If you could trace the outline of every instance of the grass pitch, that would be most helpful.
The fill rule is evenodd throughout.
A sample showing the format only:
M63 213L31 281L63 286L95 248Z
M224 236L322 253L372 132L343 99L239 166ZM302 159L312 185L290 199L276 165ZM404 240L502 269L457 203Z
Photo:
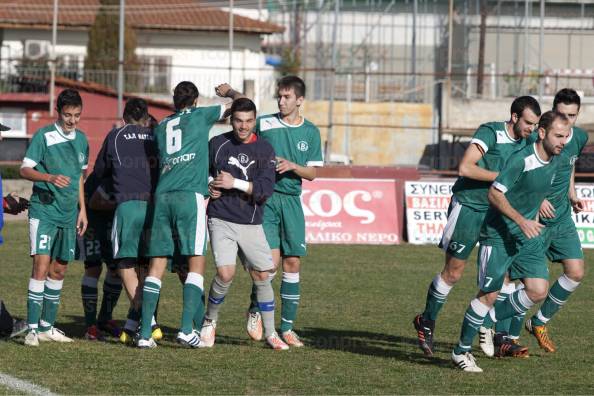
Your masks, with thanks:
M550 324L551 334L559 349L556 354L545 354L525 331L521 339L530 349L530 359L487 359L475 347L475 354L485 374L469 374L454 370L450 362L450 353L459 333L464 310L475 293L475 256L471 257L463 280L453 289L438 321L436 332L436 356L428 360L417 347L411 318L423 309L428 284L442 266L443 258L438 248L407 245L387 247L311 245L302 270L302 297L296 329L306 343L307 347L286 352L271 351L262 343L249 341L244 329L244 313L248 303L250 284L246 273L240 270L221 311L215 347L210 350L190 350L177 347L174 341L181 315L181 285L174 274L165 276L159 314L166 337L157 349L145 351L123 346L112 339L108 342L89 342L82 339L85 330L80 295L81 263L72 263L65 282L57 326L76 339L76 343L64 345L43 343L39 348L28 348L16 342L0 342L0 372L31 382L62 394L433 394L594 394L594 382L590 373L594 363L592 328L594 324L594 276L589 273L581 286ZM4 231L5 243L0 249L0 293L15 316L25 317L27 288L31 264L28 255L27 224L9 222ZM128 305L123 293L113 317L124 319ZM206 276L208 289L214 270L211 259ZM552 265L550 279L556 279L560 273L559 265ZM593 261L594 252L586 251L586 263ZM15 392L0 386L0 394ZM276 278L277 304L279 282Z

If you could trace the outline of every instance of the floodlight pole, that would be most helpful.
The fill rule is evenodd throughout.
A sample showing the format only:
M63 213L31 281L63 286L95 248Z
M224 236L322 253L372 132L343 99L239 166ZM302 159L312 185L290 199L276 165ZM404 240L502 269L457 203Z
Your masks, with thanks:
M333 129L333 116L335 93L335 87L337 64L338 49L337 36L337 29L340 10L340 0L335 0L334 21L332 35L332 74L330 82L330 92L328 116L328 128L324 159L329 162L332 151Z
M116 117L117 118L123 117L123 102L124 80L124 52L125 20L125 0L120 0L119 27L119 44L118 67L118 85L117 89L118 99L118 113Z
M544 93L544 75L543 77L544 72L543 68L544 64L544 29L545 7L545 0L540 0L540 23L539 46L539 80L538 93L539 101L541 101Z
M55 83L56 61L56 55L57 33L58 11L58 4L59 0L54 0L53 11L52 34L52 42L50 58L50 70L49 109L49 113L50 117L54 117L55 97Z
M228 32L229 40L229 60L228 69L229 67L228 74L228 83L232 85L232 59L234 44L234 17L233 13L234 5L234 0L229 0L229 28Z

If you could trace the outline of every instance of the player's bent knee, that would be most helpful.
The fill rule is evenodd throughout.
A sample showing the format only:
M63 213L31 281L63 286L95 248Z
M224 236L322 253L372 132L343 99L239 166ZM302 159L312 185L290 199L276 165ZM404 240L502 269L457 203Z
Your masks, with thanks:
M451 256L447 256L446 263L443 270L441 274L444 281L450 285L457 283L461 278L463 274L466 262L465 260L461 260Z
M564 265L564 272L567 277L576 282L581 282L585 275L585 268L583 260L577 260L568 265Z

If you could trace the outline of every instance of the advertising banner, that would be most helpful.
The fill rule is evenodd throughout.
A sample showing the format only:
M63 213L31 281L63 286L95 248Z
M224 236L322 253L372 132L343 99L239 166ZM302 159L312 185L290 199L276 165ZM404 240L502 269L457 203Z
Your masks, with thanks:
M414 244L436 244L440 241L442 233L447 221L447 211L451 197L451 190L454 183L454 179L449 181L407 181L405 184L405 193L408 242Z
M311 182L304 180L301 199L306 223L306 242L311 243L346 244L399 244L401 240L398 224L398 206L403 204L397 200L395 180L372 179L341 179L319 178Z
M415 244L438 244L447 220L447 211L449 204L454 180L447 181L409 181L405 183L405 193L408 242ZM583 248L594 248L594 184L575 184L578 197L584 201L585 210L577 214L573 213L573 217Z

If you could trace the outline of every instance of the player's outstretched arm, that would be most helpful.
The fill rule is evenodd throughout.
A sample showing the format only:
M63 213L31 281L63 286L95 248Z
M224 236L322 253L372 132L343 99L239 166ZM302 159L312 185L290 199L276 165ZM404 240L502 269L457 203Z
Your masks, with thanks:
M486 181L491 182L495 180L498 174L497 172L490 171L482 168L477 165L478 161L483 157L484 153L478 144L471 143L466 150L462 159L459 165L458 174L460 176L480 181Z
M246 96L242 93L238 91L233 89L228 83L224 83L219 85L215 88L215 92L218 96L232 99L234 101L240 98L245 98ZM231 114L230 109L232 102L225 105L226 106L226 110L222 118L228 118Z
M497 185L492 185L489 190L488 197L490 204L503 214L509 218L517 224L528 239L536 237L540 234L544 226L537 221L526 219L516 210L511 205L505 196L505 193L499 189Z

